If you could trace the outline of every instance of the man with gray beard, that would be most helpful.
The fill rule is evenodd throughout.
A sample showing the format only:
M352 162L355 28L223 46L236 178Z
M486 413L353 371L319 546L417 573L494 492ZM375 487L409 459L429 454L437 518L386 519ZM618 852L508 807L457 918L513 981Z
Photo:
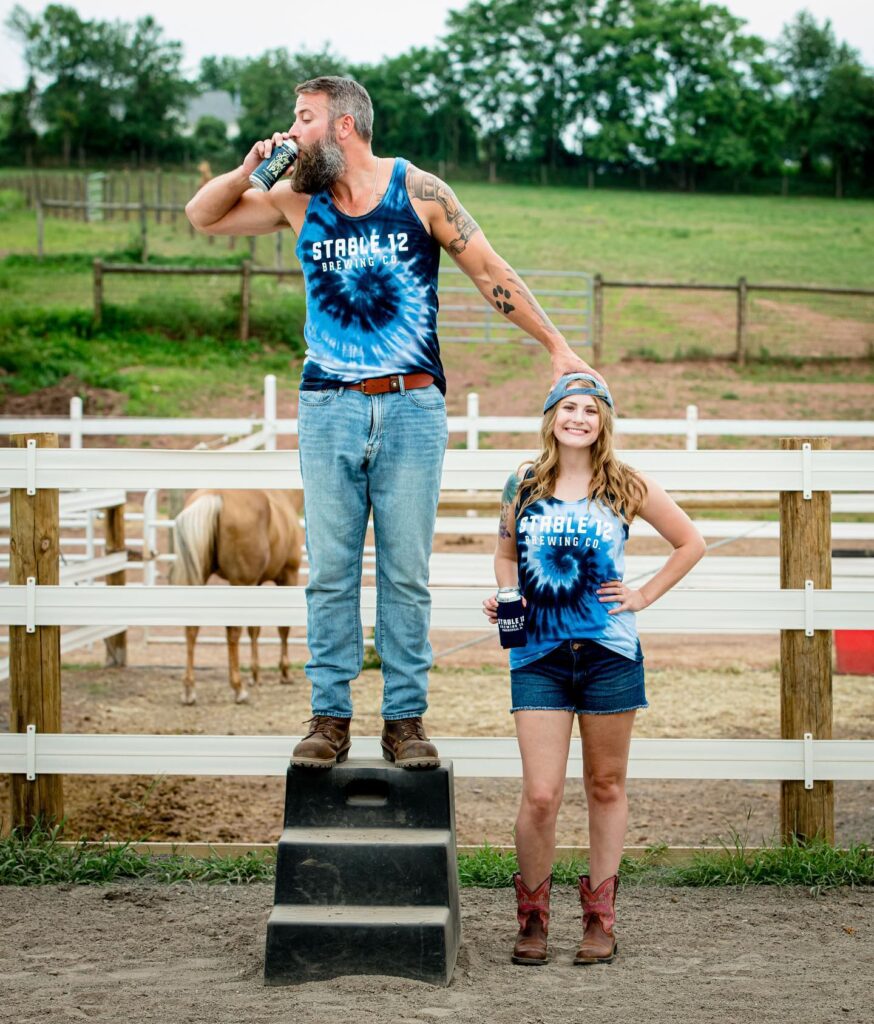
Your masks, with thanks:
M375 640L384 675L382 748L386 759L406 768L430 768L440 764L421 719L427 707L427 677L430 666L428 569L447 432L444 375L437 336L437 278L441 246L474 282L488 303L545 347L551 357L553 382L568 372L593 372L572 350L513 269L497 254L446 183L399 157L377 157L371 149L373 110L367 90L348 78L320 77L298 85L293 126L254 144L240 167L205 184L185 208L193 226L209 234L253 235L293 228L307 292L306 351L299 396L299 450L304 489L309 564L307 636L311 657L305 669L313 691L309 734L294 748L292 765L324 768L347 759L352 708L350 682L360 674L364 650L360 611L362 552L371 509L375 534L377 598ZM288 137L299 146L299 157L286 178L266 193L249 188L248 175Z

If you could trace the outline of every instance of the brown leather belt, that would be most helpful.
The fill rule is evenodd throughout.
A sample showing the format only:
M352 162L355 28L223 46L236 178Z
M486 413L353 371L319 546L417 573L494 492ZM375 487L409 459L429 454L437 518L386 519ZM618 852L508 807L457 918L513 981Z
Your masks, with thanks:
M377 394L400 391L400 382L403 381L404 391L426 387L434 383L433 375L422 373L404 375L393 375L385 377L365 379L359 382L340 385L344 388L358 390L367 395Z

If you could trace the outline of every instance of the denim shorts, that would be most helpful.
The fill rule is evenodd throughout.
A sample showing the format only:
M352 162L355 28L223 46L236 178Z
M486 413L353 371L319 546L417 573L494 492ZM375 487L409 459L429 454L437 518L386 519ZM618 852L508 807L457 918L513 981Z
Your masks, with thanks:
M649 707L645 694L643 658L633 660L617 653L592 640L564 640L553 651L533 662L511 671L512 712L527 710L558 710L584 714L612 714Z

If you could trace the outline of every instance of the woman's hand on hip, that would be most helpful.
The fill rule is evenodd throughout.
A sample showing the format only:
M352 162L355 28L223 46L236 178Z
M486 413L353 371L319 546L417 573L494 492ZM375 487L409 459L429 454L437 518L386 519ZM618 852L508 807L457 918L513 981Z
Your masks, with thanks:
M618 602L618 606L609 609L607 614L614 615L624 611L637 612L647 607L648 603L641 591L632 589L627 586L620 580L609 580L603 582L596 592L600 603L613 603Z

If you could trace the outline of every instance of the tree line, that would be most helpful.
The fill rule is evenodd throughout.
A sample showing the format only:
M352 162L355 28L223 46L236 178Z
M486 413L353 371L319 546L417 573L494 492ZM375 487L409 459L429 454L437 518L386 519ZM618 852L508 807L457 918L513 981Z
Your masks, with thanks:
M833 190L837 196L874 191L874 78L856 50L837 39L831 25L801 11L772 44L744 30L744 20L705 0L472 0L464 9L449 12L445 31L432 47L417 48L374 64L355 64L328 50L296 53L292 46L273 49L255 58L207 57L194 78L183 74L183 44L169 39L151 16L132 23L83 19L73 8L53 3L34 16L17 5L6 23L21 45L28 74L26 87L0 95L0 162L37 165L189 163L207 159L217 169L236 164L251 142L291 123L295 83L322 73L354 76L371 92L376 110L374 147L451 174L540 182L636 185L690 189ZM206 115L190 126L185 117L192 100L207 89L228 92L240 111L234 135L223 120Z

